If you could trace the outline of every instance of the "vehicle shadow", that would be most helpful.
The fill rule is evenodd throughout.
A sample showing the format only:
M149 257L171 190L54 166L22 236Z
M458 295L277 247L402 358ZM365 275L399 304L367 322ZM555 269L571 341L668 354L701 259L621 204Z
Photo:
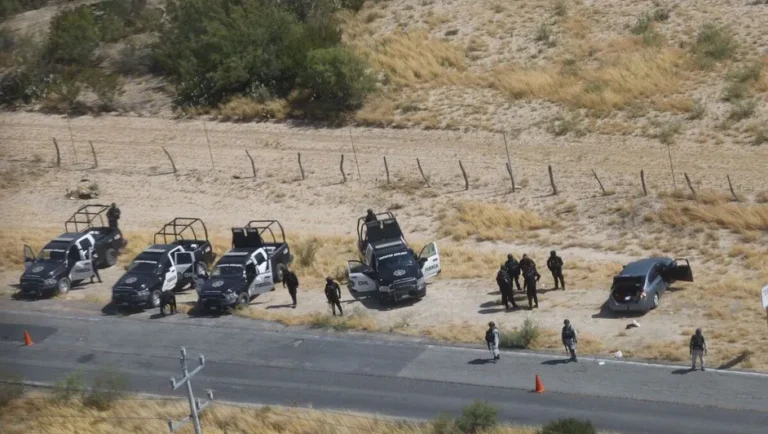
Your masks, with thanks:
M638 318L644 316L646 312L616 312L611 310L608 306L608 301L605 301L601 306L599 312L591 316L591 318L596 319L610 319L633 318Z
M350 291L348 292L355 300L343 301L340 303L347 303L360 302L365 308L373 310L386 311L410 307L418 303L422 299L408 299L395 303L383 303L375 294L371 295L357 293Z
M468 364L473 365L477 365L494 364L494 360L492 359L478 358L469 361Z
M276 309L287 308L291 308L294 306L291 304L281 304L279 305L274 305L266 306L265 309Z
M684 375L694 371L693 369L689 368L680 368L682 369L677 369L673 371L672 372L673 375Z
M141 313L146 310L142 308L132 308L119 306L112 303L110 303L101 308L101 313L105 316L129 316Z
M544 365L548 365L550 366L567 364L571 362L571 360L569 359L554 359L550 360L544 361L540 364Z

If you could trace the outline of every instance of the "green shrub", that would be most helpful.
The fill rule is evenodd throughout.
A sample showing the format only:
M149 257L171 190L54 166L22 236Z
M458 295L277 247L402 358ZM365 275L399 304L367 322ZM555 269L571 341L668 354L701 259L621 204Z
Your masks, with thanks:
M84 75L84 79L90 88L100 101L102 110L110 111L114 109L115 100L122 89L122 85L118 74L111 74L103 72L100 70L90 70Z
M431 430L432 434L460 434L455 422L450 416L446 415L439 415L436 419L431 422Z
M459 431L466 434L475 434L484 430L492 428L497 425L497 421L498 409L485 401L478 400L471 404L463 407L461 416L456 420L455 424Z
M567 418L565 419L560 419L549 423L542 428L539 432L539 434L597 434L597 431L590 421L583 421L571 418Z
M630 30L632 34L637 35L641 35L650 29L653 22L653 18L649 13L645 13L638 18L633 26Z
M752 145L757 146L759 146L768 143L768 129L760 129L755 135L752 141Z
M308 53L305 66L300 78L301 85L311 91L313 100L320 102L336 111L343 111L359 107L368 93L373 90L374 82L366 70L363 61L343 47L339 47L314 50Z
M686 119L693 120L702 119L706 113L706 108L704 104L700 101L695 101L693 107L689 113Z
M727 119L737 122L748 118L752 116L757 106L757 102L752 99L748 100L740 101L733 105Z
M102 411L109 409L118 400L124 395L127 389L127 383L123 375L111 368L104 368L98 375L94 381L92 388L87 391L83 398L83 405Z
M44 94L48 81L25 70L14 70L5 74L0 77L0 105L29 104Z
M366 0L341 0L341 7L347 9L352 10L356 12L360 10L364 4Z
M123 20L111 12L107 12L101 19L98 26L99 33L102 41L107 42L114 42L128 36L128 30L125 25Z
M728 79L734 82L741 83L746 83L755 82L761 79L762 71L763 66L761 62L753 62L755 63L748 64L737 70L731 71L728 75Z
M54 402L65 403L82 396L85 390L84 376L82 372L76 372L68 375L63 379L55 383L51 397Z
M719 27L713 24L709 23L702 26L692 47L692 53L700 66L705 67L710 65L715 62L726 60L732 57L738 47L737 41L728 29L724 27Z
M725 101L733 102L738 101L746 97L749 93L749 88L747 84L742 82L737 81L733 81L728 83L724 89L722 99Z
M658 22L665 22L670 19L671 12L669 8L661 7L654 10L652 16L653 21Z
M99 45L100 37L94 15L90 8L83 6L73 9L63 11L54 17L51 23L48 37L47 50L48 58L51 62L66 65L89 65L92 61L94 51Z
M502 348L509 348L528 349L535 343L540 335L540 329L537 323L529 318L526 318L522 326L511 331L504 331L500 333L500 342L499 346Z

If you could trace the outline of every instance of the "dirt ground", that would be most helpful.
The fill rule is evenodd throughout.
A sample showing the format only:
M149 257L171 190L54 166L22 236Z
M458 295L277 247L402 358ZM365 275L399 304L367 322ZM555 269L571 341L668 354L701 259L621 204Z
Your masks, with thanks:
M677 190L686 188L682 173L687 174L699 195L695 201L674 190L667 147L641 138L610 139L592 134L577 141L525 134L508 142L518 192L511 194L503 138L494 134L433 131L310 128L278 124L235 124L154 118L102 117L65 118L26 113L4 113L0 115L0 224L3 240L3 291L9 295L18 281L21 244L28 242L37 250L83 202L65 198L65 192L84 179L99 185L100 197L94 203L117 202L123 211L122 227L126 233L150 233L175 216L202 217L220 250L226 248L228 228L255 219L279 219L292 239L318 238L320 244L333 239L337 250L320 253L300 293L298 309L290 309L288 293L281 288L252 301L248 316L279 320L326 311L319 277L342 267L345 259L355 259L353 239L356 220L368 208L394 211L409 241L421 245L435 238L446 256L444 273L429 286L427 299L388 310L345 293L345 311L364 315L382 329L466 341L468 333L481 341L483 325L492 319L506 328L518 327L529 315L546 330L555 330L569 317L584 337L584 350L605 355L620 350L627 356L683 361L687 355L687 336L701 326L710 339L710 357L719 364L766 343L765 318L759 303L760 288L768 279L765 245L768 222L765 205L755 203L768 188L764 173L768 163L768 148L682 142L671 147ZM638 317L617 317L603 310L613 274L629 261L652 253L691 259L697 283L679 285L663 297L660 309ZM505 312L499 308L493 277L507 252L532 255L542 272L540 310ZM104 272L104 283L74 289L60 301L83 299L101 307L109 301L109 290L122 271L121 266ZM567 291L553 291L544 264L548 251L555 247L566 262ZM538 230L506 218L523 209L538 218ZM768 369L768 356L756 353L740 367ZM726 174L743 202L728 203ZM547 167L551 165L559 194L553 197ZM62 166L55 168L54 137L61 151ZM416 165L418 157L431 186L426 188ZM591 171L596 171L608 193L603 196ZM161 146L171 154L178 170L174 174ZM645 174L649 196L643 196L639 173ZM193 291L179 296L179 303L194 302ZM130 245L134 255L148 240L140 239ZM469 189L465 190L459 160L468 173ZM98 156L98 168L92 168L91 140ZM253 178L246 148L253 157L257 176ZM300 153L306 179L302 181L296 154ZM383 160L386 155L391 178L388 186ZM338 169L342 153L347 183ZM549 331L550 342L540 347L560 346ZM635 319L641 327L624 329Z

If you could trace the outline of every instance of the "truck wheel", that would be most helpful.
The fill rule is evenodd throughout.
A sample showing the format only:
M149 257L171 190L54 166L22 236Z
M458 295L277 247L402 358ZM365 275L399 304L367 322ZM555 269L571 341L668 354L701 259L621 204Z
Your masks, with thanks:
M249 305L249 300L247 292L244 292L239 295L236 303L236 307L239 308L245 308Z
M659 305L660 300L659 297L658 293L654 293L652 301L652 309L656 309Z
M275 283L279 283L282 282L284 276L287 271L287 267L283 264L280 264L277 266L275 278Z
M161 299L162 295L160 290L155 290L151 292L150 297L150 306L153 308L157 308L159 307L161 303Z
M66 277L62 277L57 283L56 291L56 295L60 295L58 296L64 295L70 290L71 286L71 281Z
M113 248L108 248L104 254L104 260L102 264L102 268L107 268L111 267L115 265L117 261L117 253L115 249Z

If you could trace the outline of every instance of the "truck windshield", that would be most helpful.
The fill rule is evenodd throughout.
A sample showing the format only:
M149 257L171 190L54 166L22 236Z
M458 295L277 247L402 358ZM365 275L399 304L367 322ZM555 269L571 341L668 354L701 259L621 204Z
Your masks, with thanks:
M409 252L402 253L386 256L380 259L378 264L380 272L392 272L396 270L416 266L416 262L413 255Z
M215 267L212 273L212 276L243 276L243 269L242 265L236 264L222 264Z
M154 261L140 260L136 259L129 266L127 270L128 272L140 274L150 274L154 273L158 266L158 262Z
M36 261L43 262L61 262L65 261L66 257L66 250L50 249L44 249L40 251Z

